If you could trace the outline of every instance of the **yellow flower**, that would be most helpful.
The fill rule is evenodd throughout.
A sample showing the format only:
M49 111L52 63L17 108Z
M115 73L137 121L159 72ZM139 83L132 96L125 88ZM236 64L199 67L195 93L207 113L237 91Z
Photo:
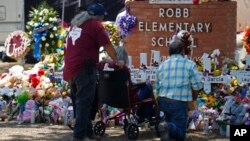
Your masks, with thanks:
M208 95L207 98L207 104L212 107L216 106L215 105L215 97L212 95Z
M213 71L213 74L216 76L220 76L221 74L221 70L217 69Z

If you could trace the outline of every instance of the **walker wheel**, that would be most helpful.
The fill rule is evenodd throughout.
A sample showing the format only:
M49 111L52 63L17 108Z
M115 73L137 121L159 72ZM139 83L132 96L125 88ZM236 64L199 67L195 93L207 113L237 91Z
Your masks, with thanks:
M95 124L94 128L94 132L96 136L103 136L105 132L105 127L106 129L104 122L100 121L99 121Z
M139 129L137 125L135 124L129 124L127 128L126 133L128 137L129 140L136 140L138 138L139 134Z

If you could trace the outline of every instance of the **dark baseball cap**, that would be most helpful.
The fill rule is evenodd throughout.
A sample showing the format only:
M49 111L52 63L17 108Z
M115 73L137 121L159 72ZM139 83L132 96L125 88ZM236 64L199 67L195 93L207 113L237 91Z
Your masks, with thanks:
M107 15L107 11L106 13L105 9L102 4L96 3L92 3L90 4L89 4L87 8L87 12L91 15L96 16L102 16L103 14L103 16Z

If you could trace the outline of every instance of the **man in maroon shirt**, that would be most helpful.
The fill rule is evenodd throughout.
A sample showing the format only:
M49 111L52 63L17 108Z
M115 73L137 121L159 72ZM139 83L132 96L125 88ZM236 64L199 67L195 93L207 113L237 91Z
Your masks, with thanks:
M75 116L75 123L73 137L73 141L84 140L90 140L91 136L93 135L92 126L90 118L90 114L92 103L94 99L96 87L96 65L99 60L99 49L102 45L109 55L113 60L116 60L116 54L114 49L104 28L101 23L106 13L105 12L104 8L101 4L93 3L88 6L87 11L81 12L72 19L70 32L66 40L67 44L65 51L65 64L64 68L63 73L64 80L70 82L71 88L71 94L75 101L75 107L74 107L76 111Z

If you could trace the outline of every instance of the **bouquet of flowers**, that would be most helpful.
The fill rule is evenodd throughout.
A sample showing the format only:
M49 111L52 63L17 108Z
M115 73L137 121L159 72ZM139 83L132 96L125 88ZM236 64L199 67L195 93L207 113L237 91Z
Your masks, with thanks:
M116 25L112 22L108 21L102 23L108 34L111 42L114 46L118 46L120 41L120 39L118 29Z
M59 26L57 24L59 20L57 19L58 15L56 11L45 2L43 2L36 8L32 8L32 9L29 14L29 21L27 22L26 29L28 33L32 38L33 36L33 44L31 44L31 48L35 49L34 50L34 54L35 58L39 60L41 59L41 55L39 54L47 54L56 53L58 38L57 38L59 30Z
M125 34L121 36L125 36L128 35L131 31L134 26L135 28L135 26L137 22L137 18L136 17L131 15L127 12L124 16L122 16L118 24L119 27L121 31L121 34Z

